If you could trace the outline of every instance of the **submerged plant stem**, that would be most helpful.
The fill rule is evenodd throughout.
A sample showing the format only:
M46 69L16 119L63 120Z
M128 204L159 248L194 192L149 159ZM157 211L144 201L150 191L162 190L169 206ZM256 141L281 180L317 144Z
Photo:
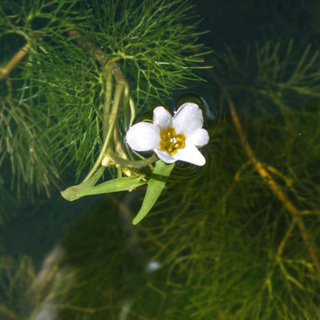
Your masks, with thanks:
M98 158L95 163L93 167L89 173L83 181L84 182L88 180L94 173L97 169L101 162L104 156L106 150L109 144L113 131L115 124L116 118L117 120L118 111L122 94L125 87L125 83L117 83L116 87L113 104L111 112L109 116L108 127L108 131L103 145Z
M109 150L108 151L108 156L116 163L121 165L122 166L130 168L135 168L140 167L147 166L153 163L159 159L157 155L154 153L151 157L144 160L140 160L134 161L124 159L117 156L113 151Z
M108 129L108 125L110 112L112 96L112 91L113 83L112 72L109 68L105 68L106 72L106 86L105 103L104 107L103 126L103 139L105 140L107 135Z
M285 235L278 248L278 249L277 253L279 257L281 256L286 243L290 237L293 230L294 230L295 224L295 218L293 218L293 219L290 226Z
M283 243L280 244L280 254L282 251L286 241L289 237L292 231L295 224L297 224L301 232L302 237L308 249L311 258L317 270L319 277L320 275L320 263L315 249L311 243L309 234L304 223L300 211L296 207L286 196L279 185L275 181L272 176L266 169L261 162L257 160L252 149L247 140L233 102L225 86L221 82L218 77L216 73L212 70L210 70L215 80L221 89L228 103L233 121L241 142L246 152L254 167L264 181L268 184L270 188L275 194L287 209L291 213L293 217L292 224L289 229L287 233Z
M30 49L30 45L28 44L26 44L23 48L19 50L7 64L5 67L1 68L0 69L0 81L7 77L15 66L19 63L22 58L27 54Z
M81 37L80 33L76 30L69 30L69 36L76 36L75 39L78 44L89 52L93 54L96 60L97 60L103 65L105 65L106 77L106 87L105 102L103 120L103 135L104 143L98 158L93 167L83 182L87 181L94 173L97 169L105 155L107 149L110 145L112 134L113 132L114 134L117 151L123 156L125 155L120 143L117 138L118 136L117 131L116 120L118 116L119 107L121 99L122 98L125 104L129 103L131 111L134 107L133 101L129 96L129 86L119 66L102 51L94 46L90 41L85 38ZM112 76L114 76L116 81L116 87L113 102L111 113L110 108L112 97L112 93L113 81ZM130 120L130 124L132 123L135 112L132 113ZM119 161L125 160L119 157L118 157ZM137 167L136 165L131 167Z

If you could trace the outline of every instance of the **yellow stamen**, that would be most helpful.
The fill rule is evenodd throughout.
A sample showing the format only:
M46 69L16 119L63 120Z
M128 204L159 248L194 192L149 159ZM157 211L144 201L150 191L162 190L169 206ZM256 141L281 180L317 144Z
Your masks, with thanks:
M171 128L170 128L160 132L161 141L160 144L161 149L166 151L171 155L176 153L178 149L182 149L185 148L185 136L182 134L178 134L178 136L175 132L175 129Z

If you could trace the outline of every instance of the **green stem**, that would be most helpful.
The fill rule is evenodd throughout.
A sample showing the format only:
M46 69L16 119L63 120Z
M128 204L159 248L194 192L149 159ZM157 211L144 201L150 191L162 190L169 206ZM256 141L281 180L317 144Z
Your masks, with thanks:
M124 89L126 85L126 83L121 82L116 85L116 88L114 96L113 104L111 112L109 116L109 122L108 120L109 125L105 140L101 150L99 156L90 172L89 173L83 181L84 182L88 180L94 174L101 162L104 157L105 152L109 144L113 131L116 119L117 119L118 111L122 94Z
M154 153L151 157L144 160L140 160L134 161L124 159L117 156L114 152L109 149L108 152L108 156L116 163L122 166L130 168L135 168L140 167L147 166L153 163L159 159L157 155Z
M105 104L104 108L103 125L103 139L106 139L107 134L108 130L108 125L110 113L110 109L111 105L113 81L112 75L112 71L108 68L106 68L106 87Z
M129 85L125 88L124 93L124 98L125 102L124 109L124 125L126 129L130 128L128 126L129 120L127 119L131 119L130 116L130 108L128 108L129 102Z
M129 101L130 108L131 114L129 125L129 129L131 127L135 118L135 106L134 102L132 98L130 98Z

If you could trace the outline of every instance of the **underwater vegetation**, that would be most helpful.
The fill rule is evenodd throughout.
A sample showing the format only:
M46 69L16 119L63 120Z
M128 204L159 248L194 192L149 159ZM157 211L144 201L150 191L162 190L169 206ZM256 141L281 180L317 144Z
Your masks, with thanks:
M218 50L198 45L198 38L207 32L199 31L199 17L189 1L39 1L5 1L0 4L0 255L0 319L235 319L320 319L320 169L320 44L307 36L275 35L268 29L270 40L243 44L240 51L227 45ZM152 165L156 159L149 153L138 154L129 148L125 140L128 129L145 119L150 121L157 106L165 106L171 114L186 102L197 103L203 114L203 126L209 135L209 143L199 150L206 160L204 167L178 162L171 167L153 207L143 221L134 226L132 222L139 209L156 169ZM71 223L50 252L43 252L44 262L39 267L31 255L11 253L5 237L11 222L29 211L16 213L26 204L44 202L51 206L59 190L74 190L69 201L80 198L79 192L95 186L99 177L106 182L130 178L136 185L126 185L131 192L117 192L101 197L94 207ZM78 203L84 204L88 197L69 204L69 208ZM120 187L111 186L113 191L120 191ZM52 198L44 201L43 193Z

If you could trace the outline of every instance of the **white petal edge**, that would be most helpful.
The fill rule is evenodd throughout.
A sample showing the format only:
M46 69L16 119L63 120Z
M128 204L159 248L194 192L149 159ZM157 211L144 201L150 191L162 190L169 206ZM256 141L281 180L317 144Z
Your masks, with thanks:
M151 123L141 122L136 124L129 128L126 135L126 140L131 149L138 151L147 151L159 148L160 146L160 141L161 141L159 128Z
M172 117L170 113L164 107L160 106L158 107L156 107L153 112L153 123L157 126L159 127L160 131L162 131L172 127Z
M177 160L170 155L167 151L159 149L154 149L155 154L156 153L159 158L159 159L168 164L170 164L177 161Z
M203 118L202 111L197 104L193 103L185 103L178 109L174 116L172 121L176 134L184 134L188 138L193 132L198 130L202 128L203 124Z
M206 159L205 158L202 154L193 144L186 141L186 145L184 149L179 149L176 154L171 155L174 159L190 163L198 166L202 166L206 163Z
M191 135L187 138L189 142L190 143L194 144L197 148L200 148L208 144L209 140L209 135L206 129L200 129L196 131L190 134Z

